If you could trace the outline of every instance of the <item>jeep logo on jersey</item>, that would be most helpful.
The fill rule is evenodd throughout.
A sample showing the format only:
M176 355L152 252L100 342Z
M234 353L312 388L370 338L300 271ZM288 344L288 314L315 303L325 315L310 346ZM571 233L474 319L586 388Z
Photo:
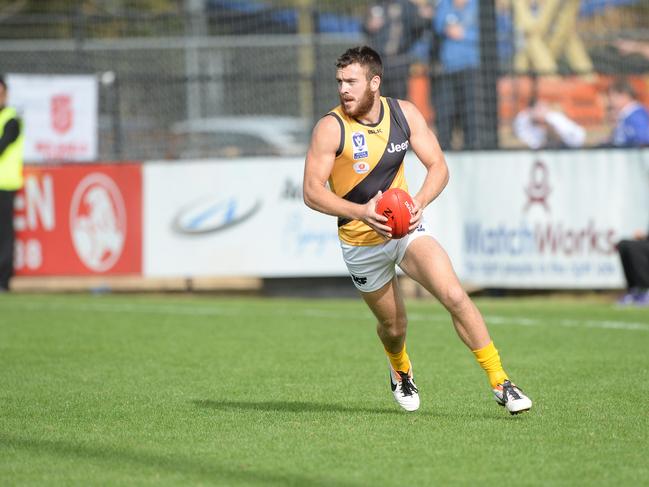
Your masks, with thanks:
M177 233L195 235L217 232L241 223L255 214L261 208L261 201L243 196L230 195L218 198L209 197L190 204L180 209L172 223L172 227Z
M405 151L408 147L408 141L403 142L403 143L396 145L394 143L390 143L390 147L387 150L387 152L392 154L392 153Z
M368 172L370 168L369 164L368 163L363 161L360 161L355 163L354 162L353 167L354 171L358 174L364 174Z
M362 132L354 132L352 135L353 159L362 159L368 157L368 149L365 136Z

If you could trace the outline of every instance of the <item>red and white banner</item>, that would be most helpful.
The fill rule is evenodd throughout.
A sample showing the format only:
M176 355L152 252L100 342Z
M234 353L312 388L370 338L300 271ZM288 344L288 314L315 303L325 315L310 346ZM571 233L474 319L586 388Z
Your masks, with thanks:
M142 250L141 228L142 224L142 197L141 166L137 164L94 165L70 165L47 167L29 166L25 168L25 186L16 196L15 213L16 243L15 266L17 275L82 275L105 274L141 274Z
M97 114L98 94L97 81L94 76L80 75L24 75L12 74L7 76L9 101L8 105L14 107L22 117L25 134L25 160L29 162L60 161L94 161L97 157Z

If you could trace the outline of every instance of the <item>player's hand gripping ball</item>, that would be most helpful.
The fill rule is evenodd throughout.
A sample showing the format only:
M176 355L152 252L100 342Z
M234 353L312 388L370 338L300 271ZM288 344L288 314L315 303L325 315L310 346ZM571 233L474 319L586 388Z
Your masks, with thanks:
M376 206L376 213L380 214L388 218L386 225L391 227L392 231L392 239L399 239L408 234L410 222L414 208L414 203L410 195L401 189L397 188L392 188L383 193Z

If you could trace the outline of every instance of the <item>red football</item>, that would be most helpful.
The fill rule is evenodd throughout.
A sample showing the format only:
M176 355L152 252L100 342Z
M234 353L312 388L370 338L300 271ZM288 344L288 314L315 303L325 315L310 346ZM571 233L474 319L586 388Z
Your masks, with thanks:
M407 235L414 206L413 200L409 194L403 190L398 188L391 188L383 193L376 206L376 212L388 218L386 224L392 228L392 239L399 239Z

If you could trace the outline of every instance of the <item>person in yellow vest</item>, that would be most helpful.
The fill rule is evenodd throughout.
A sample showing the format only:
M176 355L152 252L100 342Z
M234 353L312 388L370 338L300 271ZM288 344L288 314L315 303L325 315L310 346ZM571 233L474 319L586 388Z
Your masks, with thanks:
M24 137L22 132L21 121L15 109L6 106L7 98L7 85L4 78L0 74L0 292L5 292L9 290L9 282L13 274L13 269L15 234L13 223L14 201L16 191L22 188L23 182L23 173L22 175Z
M449 312L459 337L473 353L478 363L486 373L496 402L513 414L529 410L533 402L511 380L505 371L481 314L461 286L445 251L433 237L422 216L424 208L438 197L448 182L448 168L437 139L419 110L411 102L380 96L383 69L380 56L371 48L364 46L349 49L338 58L336 75L340 104L319 120L314 129L306 158L303 183L304 201L312 209L338 218L338 231L343 257L354 284L378 321L377 332L386 352L392 394L400 407L407 411L415 411L420 407L419 391L415 384L412 363L406 349L407 314L395 271L397 265L439 300ZM408 235L400 239L392 239L384 216L376 213L376 205L383 191L396 187L408 190L402 161L409 147L427 169L423 185L413 195L414 206ZM439 372L437 392L451 386Z

